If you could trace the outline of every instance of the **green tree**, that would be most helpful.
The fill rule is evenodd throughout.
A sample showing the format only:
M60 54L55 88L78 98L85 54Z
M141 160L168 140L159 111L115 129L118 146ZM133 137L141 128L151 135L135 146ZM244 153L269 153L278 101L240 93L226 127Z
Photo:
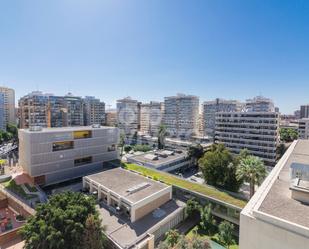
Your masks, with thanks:
M186 215L190 217L191 216L195 216L193 215L199 214L201 207L197 200L193 198L191 199L189 199L186 204Z
M178 231L174 229L170 230L166 233L166 240L167 244L171 247L173 247L177 244L180 237L180 235Z
M101 224L101 220L96 216L92 214L90 215L89 215L86 221L84 234L82 238L82 245L83 249L90 249L88 248L95 249L103 249L104 243L105 238L103 233L103 229Z
M12 138L17 139L18 137L18 130L16 125L12 124L8 123L10 124L7 124L7 132L11 134Z
M284 143L280 143L277 148L276 151L278 159L282 157L284 154L287 148L286 147Z
M127 154L128 153L132 150L132 146L128 145L124 146L124 150Z
M250 183L250 198L252 197L255 191L255 184L260 185L263 180L266 176L267 172L263 162L260 158L253 156L248 156L247 158L243 159L237 169L236 174L238 179L242 179Z
M151 150L152 148L148 145L136 144L138 145L134 145L133 147L133 150L136 151L147 152Z
M220 223L219 228L218 238L220 242L224 245L229 249L230 246L235 243L234 238L233 240L233 235L234 225L226 221L224 221Z
M211 212L212 208L211 204L210 204L201 209L200 219L201 217L200 225L203 230L205 230L208 235L213 235L216 231L216 222Z
M298 134L297 130L296 130L292 128L280 128L279 132L281 141L286 142L291 142L297 139L298 138Z
M71 249L84 249L80 239L85 235L86 227L86 221L89 216L93 214L96 220L98 216L95 206L95 202L94 198L85 195L81 193L67 192L52 196L47 203L38 205L34 216L30 217L27 222L22 228L20 233L25 241L24 249L64 249L62 248Z
M188 249L210 249L211 247L208 240L206 238L202 238L197 236L193 236L190 240L189 238L190 242L188 243L189 245Z
M124 133L121 133L120 136L119 144L118 145L121 149L120 156L124 155L123 154L123 152L125 144L126 137Z
M167 135L167 133L165 125L161 124L159 127L158 132L158 149L163 149L165 146L165 139Z
M210 150L205 153L203 157L199 161L199 166L203 174L206 183L212 185L226 189L232 191L238 191L241 184L242 180L236 178L236 166L234 162L234 159L230 152L221 144L211 146Z
M194 165L196 165L199 159L203 156L204 152L204 150L202 146L200 145L202 144L194 144L196 145L192 145L188 147L188 156L191 160L191 164Z

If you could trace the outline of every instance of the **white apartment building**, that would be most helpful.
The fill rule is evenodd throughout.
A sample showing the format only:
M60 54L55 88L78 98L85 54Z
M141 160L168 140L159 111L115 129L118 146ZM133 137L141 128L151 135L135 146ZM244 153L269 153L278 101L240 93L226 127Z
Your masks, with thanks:
M5 132L6 128L6 121L5 110L4 101L5 97L3 93L0 92L0 130L4 130Z
M305 105L301 105L300 108L300 119L307 118L309 118L309 104Z
M251 154L259 157L264 160L265 164L274 165L276 161L276 151L278 140L279 114L275 112L220 112L216 114L216 121L215 138L216 142L224 144L233 153L238 154L243 149L248 149Z
M299 122L298 130L299 134L299 138L304 139L309 139L309 118L302 118L304 119L300 119Z
M309 149L309 140L299 140L293 142L287 151L270 173L263 183L242 211L240 217L240 249L308 249L309 245Z
M25 172L30 176L34 183L42 185L48 185L80 177L103 169L105 162L118 159L117 145L119 138L119 132L118 128L110 127L102 127L93 125L93 126L50 128L33 127L30 129L19 129L19 163Z
M117 121L118 127L121 131L127 135L134 135L139 130L140 118L140 103L136 100L131 99L133 98L127 97L126 98L118 100L117 101Z
M239 102L235 100L227 100L216 98L218 99L216 99L212 101L205 101L202 106L203 124L203 134L204 136L208 136L210 139L214 139L215 133L215 127L216 113L219 112L232 112L241 111L243 105Z
M16 124L15 105L15 92L13 89L6 87L0 87L0 93L3 93L4 95L4 108L5 122L6 126L8 123Z
M248 99L246 102L245 109L246 107L246 111L251 112L275 112L276 110L276 109L272 100L268 98L266 98L262 96L257 96L252 99Z
M164 104L164 123L168 132L169 136L173 137L186 138L190 138L193 136L198 134L199 105L199 99L197 96L178 94L177 96L165 97Z
M148 134L152 136L158 135L157 134L160 126L162 122L162 103L156 102L151 101L150 103L140 105L140 132L143 134Z
M105 103L100 101L100 99L96 99L95 97L91 96L87 96L83 99L84 107L84 125L88 126L90 125L97 124L101 124L101 125L105 124L106 120L105 119Z

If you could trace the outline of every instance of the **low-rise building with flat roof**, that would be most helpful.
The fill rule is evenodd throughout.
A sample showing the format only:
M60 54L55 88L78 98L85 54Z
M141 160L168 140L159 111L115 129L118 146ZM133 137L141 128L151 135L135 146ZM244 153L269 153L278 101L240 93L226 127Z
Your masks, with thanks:
M293 142L285 154L277 164L252 198L241 212L240 221L240 249L289 249L293 248L302 249L307 249L309 244L309 149L309 140L299 140Z
M137 174L121 168L117 168L87 176L83 178L83 187L88 189L92 192L97 191L98 195L98 199L103 201L108 205L115 208L117 211L122 212L128 216L132 222L134 222L162 205L171 199L172 199L172 187L139 175Z
M185 215L184 212L185 203L172 199L172 187L158 181L156 181L125 169L119 168L115 168L92 175L83 177L83 187L97 196L99 203L98 210L102 220L102 225L106 228L105 232L108 238L109 248L129 249L138 248L153 249L155 241L158 241L168 230L173 228L183 220Z
M32 178L34 183L42 185L48 185L83 176L103 169L103 164L108 161L118 159L117 145L119 138L119 132L118 128L110 127L102 127L97 124L92 126L53 128L48 128L34 127L30 129L19 129L19 163L27 174Z
M191 161L186 151L180 150L159 150L133 156L127 158L128 163L134 163L140 165L141 165L163 171L169 172L177 170L181 168L183 169L189 167Z

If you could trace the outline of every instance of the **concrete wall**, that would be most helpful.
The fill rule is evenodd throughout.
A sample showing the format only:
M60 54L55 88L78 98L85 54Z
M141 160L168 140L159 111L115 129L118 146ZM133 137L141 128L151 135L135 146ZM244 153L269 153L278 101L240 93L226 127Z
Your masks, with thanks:
M240 249L309 249L309 237L305 237L297 234L294 231L293 233L287 230L262 221L249 216L241 215L240 222L241 235L240 238Z

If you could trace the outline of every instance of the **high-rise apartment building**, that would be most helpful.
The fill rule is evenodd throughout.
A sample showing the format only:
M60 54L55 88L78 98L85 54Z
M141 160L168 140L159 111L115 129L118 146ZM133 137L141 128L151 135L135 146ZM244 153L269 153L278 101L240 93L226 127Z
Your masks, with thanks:
M36 126L47 127L47 109L49 96L48 94L44 94L41 92L37 91L29 94L19 99L20 117L20 128L28 128L32 126Z
M174 137L185 138L189 138L194 135L198 135L198 129L199 107L199 99L197 96L178 94L177 96L165 97L164 104L164 123L168 132L169 136Z
M215 127L216 113L219 112L232 112L241 111L242 107L241 103L235 100L226 100L217 98L213 101L207 101L203 103L203 109L202 107L203 113L202 111L203 117L203 130L204 136L208 136L210 139L214 139L215 131Z
M309 175L309 140L300 140L294 141L286 152L242 211L240 217L240 249L307 249L309 244Z
M50 95L48 96L47 105L47 127L64 127L66 122L65 121L66 115L65 102L64 98L60 96L56 96Z
M300 110L300 117L298 118L309 118L309 104L305 105L301 105Z
M84 118L83 101L81 97L74 96L70 93L68 93L65 97L64 95L65 113L65 126L83 126L84 124Z
M276 161L276 151L278 140L279 114L275 112L246 112L218 112L216 115L216 121L215 138L216 142L223 144L234 153L237 154L243 149L248 149L249 153L259 157L264 160L264 162L270 165L274 165Z
M304 119L300 119L299 122L298 133L299 131L299 138L304 139L309 139L309 118L302 118Z
M100 124L105 124L105 103L100 101L100 99L96 99L95 97L91 96L86 96L84 99L84 123L85 125Z
M118 128L119 128L121 132L125 133L127 135L134 135L139 130L140 118L140 103L136 100L131 99L133 98L127 97L126 98L118 100L117 101L117 120Z
M140 129L141 133L146 134L148 134L152 136L156 136L157 134L162 121L162 103L156 102L151 101L150 103L140 105Z
M246 111L251 112L273 112L277 111L274 109L276 109L272 100L268 98L262 97L264 96L257 96L252 99L248 99L246 102L245 109L246 107Z
M13 89L5 87L0 87L0 93L3 93L4 95L4 107L5 123L6 125L9 123L15 124L16 123L15 106L15 92Z
M0 130L4 130L5 132L6 128L6 124L5 109L4 102L5 96L4 98L4 93L0 93Z

